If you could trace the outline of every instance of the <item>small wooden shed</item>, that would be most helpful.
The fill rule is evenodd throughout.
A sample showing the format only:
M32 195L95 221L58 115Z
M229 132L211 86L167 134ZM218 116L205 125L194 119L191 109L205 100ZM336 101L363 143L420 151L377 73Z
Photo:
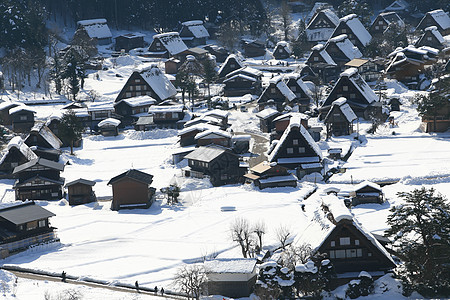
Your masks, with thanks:
M368 181L364 181L359 184L355 186L354 190L350 194L352 201L352 205L355 206L360 204L375 203L381 204L385 202L384 195L382 189L378 184Z
M104 120L103 120L100 122L99 122L98 126L102 135L105 136L117 136L118 134L118 126L120 125L121 121L114 118L108 118Z
M97 200L95 193L92 189L96 182L80 178L76 180L70 182L65 185L68 190L68 197L70 205L76 205L94 202Z

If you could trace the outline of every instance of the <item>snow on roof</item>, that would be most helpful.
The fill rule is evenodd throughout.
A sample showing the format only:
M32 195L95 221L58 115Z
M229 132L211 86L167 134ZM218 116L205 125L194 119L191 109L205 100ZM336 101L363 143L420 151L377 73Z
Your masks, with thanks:
M139 72L142 77L152 89L158 96L162 100L173 97L177 94L176 88L174 86L157 66L158 65L154 64L149 67L141 70Z
M326 46L326 50L330 43L335 43L338 48L347 56L349 60L351 60L355 58L361 58L362 54L359 50L348 38L346 34L342 34L335 37L329 40Z
M160 41L171 55L175 55L189 49L187 47L180 37L178 32L167 32L169 33L164 33L158 34L153 36L153 39L159 39Z
M281 176L272 176L267 178L261 179L258 180L262 183L273 183L278 182L293 181L297 181L298 179L295 175L291 174L287 175Z
M242 78L246 80L256 82L257 80L256 78L252 77L242 74L237 74L230 77L228 77L229 74L227 74L227 75L228 78L223 81L225 83L233 80L237 78Z
M330 9L325 9L321 11L329 18L329 19L336 27L339 23L339 17Z
M382 188L377 184L373 182L367 181L368 180L364 181L355 186L353 190L356 191L357 191L367 186L371 187L377 190L382 191Z
M372 37L358 18L356 14L350 14L340 19L341 22L345 22L350 29L358 39L364 46L368 45L372 38Z
M60 149L63 143L61 141L44 123L35 123L35 124L31 129L30 131L33 132L33 131L38 132L41 137L50 144L53 149Z
M351 213L347 207L346 207L344 202L341 198L340 200L336 195L331 194L324 196L322 196L322 204L328 208L336 222L338 222L344 219L351 220L352 222L353 218L353 217Z
M301 78L298 78L296 81L297 85L301 88L310 99L312 99L312 93L311 91L305 83Z
M276 85L280 92L290 101L294 100L296 97L296 96L289 88L284 81L279 81Z
M218 129L209 129L207 130L196 134L195 139L200 139L208 136L211 135L210 139L211 138L226 138L231 139L231 134L225 131Z
M409 5L406 1L402 0L396 0L387 7L384 9L387 11L402 11L407 9Z
M291 50L288 42L284 41L281 41L277 42L275 49L278 47L283 47L287 53L291 54Z
M339 76L344 77L348 77L348 78L359 91L362 95L366 99L368 103L371 103L380 99L378 97L374 92L362 77L361 77L356 68L351 68L346 70Z
M331 5L325 2L316 2L311 10L307 16L305 20L306 23L310 23L311 19L313 18L317 11L325 7L329 7Z
M0 103L0 111L5 109L9 109L11 108L19 105L18 103L8 102L10 101L7 101Z
M310 49L318 51L323 49L325 46L324 44L318 44L314 46Z
M226 59L219 69L218 72L218 74L221 74L223 70L224 67L228 64L229 60L234 59L239 66L241 68L245 67L244 66L241 60L238 56L234 54L230 54Z
M156 103L157 101L153 98L147 95L143 95L145 96L138 96L130 98L123 99L113 105L116 105L123 101L124 102L128 104L129 106L134 107L147 105L151 105Z
M107 23L106 19L93 19L91 20L86 20L78 21L77 24L85 29L90 38L95 38L100 39L107 38L111 38L112 36L111 32L107 24Z
M117 119L113 118L108 118L98 123L98 127L111 126L112 126L116 127L120 125L121 121Z
M21 105L23 104L20 105L9 109L9 114L13 114L21 111L26 111L35 113L35 111L29 108L25 105Z
M443 30L449 29L450 27L450 18L447 14L446 12L445 12L441 9L436 9L438 10L431 11L426 14L428 14L436 21Z
M61 119L63 115L63 113L60 109L59 111L55 111L50 115L45 123L46 127L47 126L52 122L50 121L57 120L61 120Z
M92 103L88 103L87 106L88 106L87 108L88 112L97 111L114 111L114 108L113 103L109 102L94 102Z
M203 116L219 116L221 118L227 118L230 114L230 112L218 109L213 109L215 110L208 111L203 114Z
M257 117L263 119L269 118L270 117L280 112L277 110L271 107L268 107L261 111L256 114Z
M339 106L340 111L341 111L349 123L357 119L357 117L354 112L350 106L346 101L348 100L344 97L340 97L332 103L332 107L335 106ZM324 120L328 120L328 119L331 115L333 109L330 109L327 114Z
M208 32L204 26L202 21L198 20L193 20L195 21L187 21L182 23L182 25L187 27L190 32L191 30L191 32L195 38L207 38L209 37L209 33Z
M435 36L438 41L442 44L445 43L445 40L441 34L438 30L437 26L432 26L425 28L425 32L428 31Z
M247 66L244 67L236 70L235 70L227 74L227 77L233 76L236 74L247 74L251 76L257 77L262 76L263 72L257 69Z
M4 160L11 149L14 148L18 149L27 160L29 161L33 159L37 159L38 157L31 149L27 144L25 144L23 139L19 136L14 136L9 142L7 146L7 151L0 160L0 165Z
M319 54L324 60L327 64L332 65L336 65L336 64L329 54L328 53L327 51L323 50L319 52Z
M405 26L405 24L403 20L399 17L397 13L393 12L383 12L385 13L380 13L380 17L381 17L388 23L386 24L390 24L394 22L397 23L398 26L403 27Z
M297 128L306 141L321 160L323 158L322 153L318 145L311 136L304 126L301 125L301 121L302 119L301 114L293 114L290 120L289 126L285 130L282 135L282 136L272 152L270 154L268 158L268 162L274 162L277 158L278 151L281 149L288 136L290 132L293 128Z
M274 119L274 122L287 118L291 119L294 116L298 116L303 120L308 120L310 117L307 115L302 113L298 113L292 112L290 113L286 113L279 116Z
M217 259L209 261L204 262L204 266L206 270L206 273L237 273L242 274L253 273L255 269L257 260L253 258L224 258L222 259Z
M180 113L183 112L184 107L181 103L180 105L154 105L149 108L149 113L161 113L176 112Z

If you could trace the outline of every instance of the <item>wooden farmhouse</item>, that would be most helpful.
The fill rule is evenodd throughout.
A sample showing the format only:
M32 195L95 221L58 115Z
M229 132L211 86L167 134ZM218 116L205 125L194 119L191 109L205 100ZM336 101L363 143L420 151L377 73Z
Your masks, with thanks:
M268 161L285 167L291 169L297 169L297 175L300 179L305 175L322 171L322 152L305 127L301 123L301 116L297 115L290 118L289 126L286 129L274 148L269 154Z
M232 137L230 133L219 129L220 130L214 129L209 129L207 130L199 133L195 135L195 139L197 146L206 146L212 144L218 145L229 148L232 146L231 143L231 139Z
M289 88L283 80L283 76L280 75L273 78L269 81L269 84L260 96L257 101L260 110L264 109L268 105L273 106L271 105L276 105L277 109L283 108L286 104L291 103L296 100L296 96Z
M379 98L369 86L361 77L355 68L350 68L343 72L330 93L322 105L320 109L321 118L323 118L329 111L333 102L337 99L343 97L347 99L347 102L356 115L367 119L369 118L369 114L372 110L376 111L381 110L381 102L379 102Z
M383 12L378 15L372 23L369 29L369 33L374 36L380 36L387 32L390 29L395 26L399 29L401 29L405 28L405 24L403 20L400 18L396 12Z
M123 99L116 102L114 104L115 113L123 117L121 121L126 125L130 125L136 121L140 117L138 116L147 115L149 110L150 106L156 104L157 102L155 99L149 96L145 95L146 96L139 96L128 98Z
M52 161L42 158L36 158L18 166L14 169L13 174L17 179L14 185L16 200L58 200L62 198L63 190L64 178L60 177L60 172L64 171L64 164Z
M352 206L355 206L360 204L375 203L381 204L385 202L384 195L382 189L378 184L369 181L365 181L355 186L353 190L350 194Z
M229 52L223 47L217 45L211 44L209 44L203 47L203 48L209 52L210 54L215 56L217 62L224 62L228 56L229 54Z
M369 82L378 80L384 69L385 60L381 58L374 59L356 58L343 65L347 68L357 68L358 72L365 81Z
M320 78L325 82L329 82L339 76L340 68L334 61L331 57L325 50L325 45L321 44L318 44L311 48L311 52L307 59L306 63L317 75Z
M131 169L109 180L108 185L112 185L113 197L111 208L113 210L139 208L148 208L152 205L154 198L155 188L150 187L153 180L153 175L148 174L135 169Z
M437 57L439 50L424 46L417 48L411 45L404 48L398 48L387 56L391 59L386 68L386 73L389 78L396 79L410 87L414 88L419 86L420 76L428 68L437 61Z
M144 36L146 35L135 33L127 33L129 34L124 34L119 36L115 38L115 50L117 51L121 51L122 49L126 52L128 52L133 49L138 48L143 48L144 46Z
M234 54L230 54L225 61L221 66L218 71L218 76L219 78L223 78L228 74L233 71L240 69L244 67L244 65L242 61L239 57Z
M13 178L12 173L15 167L17 166L38 158L38 157L24 142L20 136L16 136L10 140L7 147L7 151L3 155L0 160L0 178Z
M279 60L282 59L286 59L290 57L292 53L292 51L288 42L284 41L281 41L277 43L275 49L274 47L273 56L274 58Z
M405 0L395 0L388 6L383 10L389 12L405 13L409 13L409 3Z
M357 117L344 97L341 97L333 102L330 109L328 113L324 118L324 122L327 128L327 137L336 136L346 135L350 135L353 131L353 123L357 118Z
M425 29L423 34L416 43L415 46L418 48L422 46L426 46L437 49L442 50L447 44L444 38L438 30L436 26L432 26L425 28Z
M228 123L228 119L230 115L230 112L223 110L218 109L214 109L208 111L203 114L204 117L211 117L215 118L220 121L219 122L222 128L228 128L229 124Z
M350 14L340 19L339 24L336 28L331 37L332 38L345 34L352 44L356 46L358 49L363 50L371 41L372 37L358 18L357 14Z
M211 146L207 147L200 147L185 156L188 161L188 166L182 169L183 175L187 177L201 178L208 177L214 186L218 186L237 183L242 181L242 177L245 172L245 168L240 168L239 156L235 154L228 149L217 146Z
M204 26L203 21L199 20L195 20L193 21L188 21L181 23L182 27L179 34L184 43L189 47L194 47L200 45L205 45L206 41L209 37L209 34L207 30Z
M322 9L318 10L309 22L306 27L306 31L307 37L308 42L315 44L318 42L326 42L331 36L339 23L339 19L335 13L330 9Z
M266 54L266 50L265 43L261 41L255 40L248 40L245 39L241 40L242 47L244 51L244 56L247 57L256 57L263 56Z
M224 91L224 96L242 96L246 94L260 94L262 87L262 72L256 69L249 67L243 67L245 68L238 69L227 74L223 82L225 84Z
M180 37L178 32L170 32L166 33L157 34L153 36L153 40L148 49L147 55L151 57L165 58L169 58L181 53L187 50L188 48Z
M183 147L191 145L196 145L198 141L194 138L200 133L208 130L215 131L219 130L221 129L217 126L205 123L202 123L190 126L189 126L182 129L178 132L180 146Z
M281 113L277 110L271 107L267 107L261 111L256 114L260 121L260 129L262 132L269 133L274 129L274 124L273 120L277 117L281 115Z
M88 126L93 130L98 129L98 123L105 119L114 117L115 118L123 118L119 115L116 115L115 112L113 103L107 102L93 102L88 104L86 111L87 113ZM78 113L82 113L81 117L83 119L86 117L83 110L78 111L74 111L78 117Z
M330 9L334 12L334 9L332 5L328 3L324 2L315 2L313 7L312 8L306 16L305 20L305 24L309 24L317 13L321 11L321 10Z
M117 136L118 134L118 128L121 122L120 120L113 118L108 118L98 123L98 127L100 132L103 136Z
M40 206L31 201L27 201L22 203L8 203L0 204L0 260L20 251L26 250L29 246L56 240L57 237L54 231L55 228L50 225L49 218L55 216L55 214Z
M286 84L291 91L295 94L296 98L294 101L294 103L298 104L299 110L301 112L310 111L310 104L312 100L312 94L310 90L306 85L301 78L301 74L296 74L294 73L287 77Z
M79 179L70 182L65 185L68 191L68 199L70 205L76 205L88 203L97 201L95 193L92 188L97 182L79 178Z
M257 260L253 258L224 258L222 259L216 259L204 262L204 266L206 273L207 280L206 285L207 295L221 295L234 298L249 297L253 290L257 277L256 264Z
M184 122L185 124L184 118L185 116L184 107L181 103L180 105L154 105L149 108L149 114L152 115L155 126L159 128L174 128L178 129L183 128Z
M438 10L431 11L426 13L419 23L416 28L416 30L424 30L428 27L432 26L436 26L438 31L440 32L442 36L449 35L450 33L450 18L446 12L445 12L441 9L436 9Z
M215 126L223 130L225 130L228 128L228 124L223 124L223 119L216 116L203 114L199 116L194 116L192 120L187 121L184 125L185 128L193 126L201 125L205 125L206 124Z
M153 116L147 115L149 116L139 116L138 120L134 123L134 129L137 131L147 131L156 128L156 126L154 122L153 121Z
M346 63L356 58L361 58L362 54L358 48L349 40L347 34L342 34L329 39L324 49L329 55L336 65L342 68Z
M1 103L0 104L0 120L3 125L12 125L12 119L9 114L9 110L12 108L19 106L19 104L11 102L6 101Z
M154 99L159 103L165 100L174 98L177 92L175 87L173 85L160 69L156 65L152 65L139 71L134 71L130 76L115 100L116 103L123 99L141 96L148 96Z
M380 277L391 270L396 266L391 256L375 237L368 231L356 220L345 206L343 200L332 194L322 197L323 209L317 216L304 230L301 234L296 237L295 243L299 245L304 244L310 244L314 252L318 252L326 255L331 261L337 274L335 281L335 286L341 285L351 280L356 278L361 271L366 271L375 279Z
M252 139L251 135L241 134L237 135L233 135L231 139L231 147L234 152L238 154L248 153L250 149L250 143Z
M27 132L33 127L34 123L34 117L35 111L31 109L24 105L18 105L20 106L13 107L9 109L9 115L11 120L12 126L12 130L16 132L25 133Z
M112 35L110 30L107 24L107 19L92 19L90 20L83 20L77 22L77 31L75 35L81 34L85 34L91 39L95 40L98 45L107 45L112 43Z
M270 163L265 161L249 169L250 172L244 175L246 181L251 182L260 189L271 187L284 187L288 186L295 187L297 186L297 177L289 173L287 168L278 165L274 163Z
M55 113L50 116L49 117L45 123L45 126L47 126L53 134L59 138L62 143L61 147L65 147L70 145L70 140L61 136L60 131L59 133L62 115L60 112L56 112L58 113ZM81 144L81 138L79 141L75 141L74 144L75 147L79 147Z
M39 157L58 162L61 153L61 149L60 149L63 144L61 140L45 125L45 123L40 122L35 124L28 135L25 139L25 143L30 147L34 147L34 151Z

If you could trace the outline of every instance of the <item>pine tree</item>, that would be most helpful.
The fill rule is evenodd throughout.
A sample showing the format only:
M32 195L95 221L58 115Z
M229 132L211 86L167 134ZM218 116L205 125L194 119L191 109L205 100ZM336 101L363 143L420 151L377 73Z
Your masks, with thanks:
M71 155L73 155L73 148L74 142L80 140L84 128L81 122L76 115L74 111L69 109L66 113L64 113L62 117L58 126L58 131L60 136L63 140L70 141Z
M404 202L400 205L393 207L387 221L391 228L386 232L386 236L394 240L394 249L397 255L404 263L404 269L401 274L405 283L425 296L450 295L450 206L447 199L439 194L435 194L435 189L422 187L411 192L401 192L397 194Z
M63 60L64 65L63 66L61 76L62 79L67 81L69 91L72 96L73 101L76 101L76 97L80 89L80 80L82 89L85 76L83 64L79 56L76 51L70 51L66 53L66 54Z
M363 0L344 0L340 6L339 4L338 10L340 17L343 17L350 14L356 14L363 25L366 27L370 26L371 22L372 10L369 6L367 2Z
M218 76L217 72L215 68L216 66L213 60L211 59L206 59L203 63L204 77L204 81L207 85L208 93L208 108L210 108L211 104L211 97L210 84L215 82L218 78Z

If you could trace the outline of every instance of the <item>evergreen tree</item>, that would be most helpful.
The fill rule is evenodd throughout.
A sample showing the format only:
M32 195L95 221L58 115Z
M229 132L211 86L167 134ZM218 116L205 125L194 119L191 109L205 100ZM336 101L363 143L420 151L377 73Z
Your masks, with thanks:
M73 101L76 101L76 97L80 89L80 80L82 89L85 75L83 64L80 57L76 51L68 51L64 57L63 62L61 77L64 80L66 80L69 91L72 96Z
M401 192L396 194L403 200L403 204L393 207L387 221L391 228L386 232L386 236L394 240L394 249L397 256L404 261L404 269L400 271L405 283L425 296L450 296L450 206L447 199L439 194L435 194L435 189L422 187L411 192Z
M71 155L73 155L73 148L74 142L80 140L84 128L81 122L76 115L74 111L69 109L66 113L64 113L58 125L58 130L59 134L63 140L70 141Z
M203 63L204 77L204 81L207 85L208 93L208 108L210 108L211 104L211 97L210 84L216 82L217 78L218 80L218 75L216 70L216 66L213 59L205 59Z
M311 50L309 44L307 37L305 24L303 20L300 20L298 27L299 36L295 40L292 44L292 51L294 55L298 58L302 57L304 53Z
M365 27L369 27L371 23L371 16L373 15L372 10L369 6L367 2L363 0L344 0L340 6L339 4L338 11L340 17L343 17L350 14L356 14L361 22Z

